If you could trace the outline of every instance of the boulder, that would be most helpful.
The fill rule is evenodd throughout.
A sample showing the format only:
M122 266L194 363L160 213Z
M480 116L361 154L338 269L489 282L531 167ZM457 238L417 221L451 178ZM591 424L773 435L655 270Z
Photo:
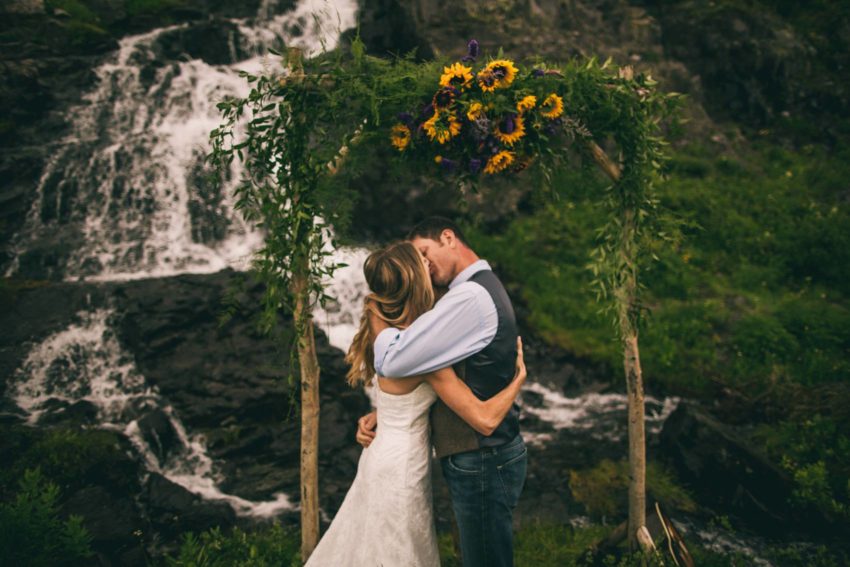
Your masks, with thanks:
M100 486L88 486L74 493L61 507L61 512L64 516L77 515L83 518L83 525L92 537L92 547L96 554L101 565L136 565L143 566L146 562L128 563L118 560L119 557L144 557L144 551L139 536L147 531L148 525L139 512L136 505L129 495L114 493Z
M760 531L782 534L790 525L797 523L789 503L794 481L779 467L732 429L692 404L681 403L664 424L660 438L660 450L674 465L683 481L719 510L730 512Z
M147 443L151 450L157 457L160 464L164 463L171 452L180 446L180 440L177 432L169 416L161 409L157 408L139 419L137 423L142 436Z
M145 488L144 498L151 521L155 528L174 535L188 531L200 532L216 526L226 527L234 525L236 518L233 508L225 502L209 501L156 473L151 473Z
M98 422L98 414L99 410L95 404L87 400L79 400L75 402L63 404L61 410L57 409L40 417L39 423L45 425L61 424L73 426L78 425L96 425Z
M175 28L159 35L153 46L154 50L157 54L156 60L200 59L211 65L219 65L228 64L245 59L250 55L244 48L239 28L234 22L220 19L211 19L206 21L194 22L187 26Z

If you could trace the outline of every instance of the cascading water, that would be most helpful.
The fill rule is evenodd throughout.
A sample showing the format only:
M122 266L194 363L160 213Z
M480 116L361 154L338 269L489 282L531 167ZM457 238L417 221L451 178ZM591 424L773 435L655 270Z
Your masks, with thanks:
M221 480L207 452L203 436L188 434L177 413L146 380L136 368L131 355L122 349L110 322L115 313L107 308L91 311L77 313L78 322L48 337L32 349L11 380L11 395L18 406L26 412L30 424L36 425L41 417L52 408L86 402L96 408L99 427L121 432L128 437L144 459L148 470L159 473L174 482L208 499L227 501L240 514L268 518L293 507L287 496L281 493L276 494L273 501L253 502L223 492L216 487ZM177 439L174 448L163 454L140 429L139 421L153 411L162 412L167 418Z
M213 273L226 267L245 268L252 252L258 248L263 238L233 210L232 189L242 172L235 163L219 192L206 180L203 165L210 132L221 120L215 104L225 96L245 96L248 87L237 71L257 72L268 63L261 54L229 65L214 65L200 59L163 61L163 54L189 26L184 24L124 38L115 56L95 70L98 86L84 98L86 102L68 113L73 117L71 132L59 145L41 178L35 200L24 227L13 243L15 255L6 275L95 280L134 279L186 273ZM264 1L257 17L249 21L231 21L225 31L230 55L258 53L283 38L287 45L301 48L308 55L334 46L340 31L355 25L356 2L350 1L334 3L304 0L291 12L274 16L276 3Z
M244 222L233 208L232 190L242 172L235 163L219 192L204 178L203 159L211 130L220 123L216 102L226 96L245 96L248 87L238 71L257 72L271 63L261 53L277 42L302 49L307 56L335 46L341 31L355 26L356 1L330 2L303 0L292 10L282 14L274 0L264 0L255 19L227 21L225 45L231 64L211 64L199 58L167 61L162 55L172 38L188 31L189 25L173 26L122 39L117 54L96 69L97 87L84 97L84 103L70 111L71 133L60 143L42 175L36 199L23 229L14 240L15 258L7 268L6 276L61 278L67 280L111 281L148 278L187 273L212 273L227 267L244 270L253 252L261 245L263 235ZM13 399L35 424L48 408L85 401L95 407L102 427L120 430L130 438L151 469L205 498L228 501L239 514L266 517L294 507L284 493L267 502L252 502L218 490L219 476L200 435L188 435L175 410L147 382L134 366L131 355L122 351L110 324L110 310L80 312L76 323L36 344L10 383ZM166 414L180 445L163 460L140 432L139 418L154 409Z

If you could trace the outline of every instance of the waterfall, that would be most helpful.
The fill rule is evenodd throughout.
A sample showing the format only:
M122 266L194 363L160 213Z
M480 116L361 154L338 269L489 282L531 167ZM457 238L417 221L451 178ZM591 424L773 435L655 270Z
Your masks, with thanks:
M209 182L203 161L210 133L222 120L215 104L226 96L246 96L249 87L238 71L258 72L272 64L263 54L266 47L280 41L302 49L308 56L335 46L340 32L355 25L356 3L352 0L337 3L303 0L293 11L276 15L276 2L265 0L253 20L230 20L226 50L234 57L241 51L249 58L229 64L211 64L197 58L189 60L164 60L161 54L189 25L172 26L122 39L117 53L96 69L97 87L85 95L83 104L69 111L71 130L65 139L57 143L38 185L37 196L20 233L13 239L14 258L5 272L7 276L61 277L67 280L122 280L190 273L212 273L227 267L246 269L252 253L261 245L263 235L243 221L233 206L232 192L243 171L235 163L218 190Z
M83 103L69 111L70 133L51 148L52 154L39 181L36 198L23 227L12 243L15 256L5 276L62 278L66 280L109 281L159 277L187 273L212 273L228 267L243 271L264 237L234 210L232 192L243 170L235 163L218 190L206 177L203 162L211 132L222 120L215 104L226 96L246 96L249 87L238 71L259 72L275 63L264 55L267 47L281 43L302 49L307 57L336 46L341 31L355 26L356 1L302 0L293 10L281 14L276 0L263 0L255 18L225 21L227 65L185 56L163 58L168 42L191 30L187 23L123 38L116 53L94 70L97 86L83 97ZM177 412L136 368L131 354L123 351L110 324L114 312L104 309L78 312L77 322L37 343L10 381L10 395L34 425L48 409L83 402L94 405L100 426L125 433L138 450L148 468L206 498L228 501L238 514L269 517L294 507L286 494L275 494L269 502L253 502L222 492L217 486L222 480L206 450L203 436L186 432ZM178 447L163 460L140 431L139 420L152 411L164 412L176 434Z

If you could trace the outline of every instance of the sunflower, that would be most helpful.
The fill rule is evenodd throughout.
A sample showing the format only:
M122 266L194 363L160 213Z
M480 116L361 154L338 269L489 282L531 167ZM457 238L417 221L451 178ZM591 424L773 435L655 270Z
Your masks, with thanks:
M541 106L541 115L550 119L555 119L562 115L564 111L563 99L556 94L552 93L544 101Z
M504 170L512 164L515 158L515 154L512 152L503 150L494 155L488 160L484 170L485 173L490 174L494 174Z
M528 95L523 98L518 102L516 107L518 112L521 114L528 110L532 109L536 106L537 98L533 95Z
M404 151L410 143L411 137L411 132L408 126L401 124L396 124L391 131L391 139L392 145L400 151Z
M454 87L462 89L468 88L471 84L473 79L471 67L467 67L459 63L455 63L449 67L444 67L444 71L440 81L440 86L445 87Z
M468 108L467 117L472 123L480 118L484 117L484 109L483 105L479 102L472 102Z
M513 81L518 71L511 60L494 60L478 73L477 77L480 88L485 92L491 92L498 88L503 88L509 86Z
M436 92L432 100L433 106L437 109L445 109L451 106L455 101L457 94L457 90L453 87L444 87Z
M459 134L461 128L461 124L453 114L446 112L442 112L436 111L432 117L427 121L423 125L430 139L439 143L443 144L448 141L453 137Z
M525 135L524 123L522 117L509 115L504 120L500 121L494 131L495 137L506 145L511 146Z

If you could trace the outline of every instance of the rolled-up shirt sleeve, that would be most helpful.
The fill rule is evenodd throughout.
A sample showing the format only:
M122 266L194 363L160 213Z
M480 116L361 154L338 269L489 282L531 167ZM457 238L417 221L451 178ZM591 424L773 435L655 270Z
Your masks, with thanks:
M476 282L465 282L452 289L438 301L434 308L418 318L405 330L390 328L384 330L376 338L374 344L374 364L377 373L382 376L399 378L428 373L451 365L472 355L486 347L494 339L498 326L498 317L495 305L488 292Z

